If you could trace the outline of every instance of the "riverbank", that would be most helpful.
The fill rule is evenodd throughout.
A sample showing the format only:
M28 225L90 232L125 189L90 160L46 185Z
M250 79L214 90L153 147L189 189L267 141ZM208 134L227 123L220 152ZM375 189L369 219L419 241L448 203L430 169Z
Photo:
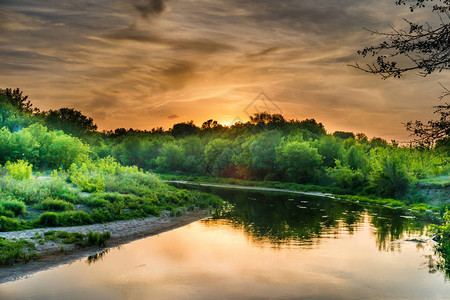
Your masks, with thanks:
M404 201L388 198L384 198L359 195L349 195L340 189L329 187L325 187L313 185L305 185L293 183L287 183L267 181L249 181L236 179L222 178L202 177L167 175L159 175L166 183L182 185L184 184L194 186L225 188L260 191L279 192L283 192L306 195L332 198L333 199L358 203L374 205L380 205L396 209L402 209L418 213L425 213L436 214L441 213L441 207L449 203L438 203L436 202L427 204L425 203L408 203ZM441 189L450 200L450 194L448 188Z
M184 226L210 216L207 211L191 211L178 216L164 216L113 222L102 224L69 227L43 228L12 232L1 232L0 236L9 239L24 239L34 243L36 247L36 252L38 258L26 264L21 264L10 267L0 268L0 283L2 283L28 276L36 272L56 267L84 257L98 253L106 249L146 237ZM111 236L105 247L80 247L73 244L64 244L60 242L47 241L43 244L36 243L34 238L37 234L42 235L50 231L61 231L65 232L86 234L90 232L100 232L98 233L110 232Z

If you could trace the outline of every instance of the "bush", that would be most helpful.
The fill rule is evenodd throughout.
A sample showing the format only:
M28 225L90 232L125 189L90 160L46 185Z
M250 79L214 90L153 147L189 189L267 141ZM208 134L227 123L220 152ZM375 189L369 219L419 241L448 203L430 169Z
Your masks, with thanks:
M15 215L12 211L8 210L6 210L4 206L0 204L0 216L11 217L11 218L16 216Z
M408 190L409 190L411 179L407 172L404 162L407 159L403 159L399 154L392 151L381 149L376 149L372 158L372 170L370 180L371 187L374 192L386 197L393 197L397 199L405 195Z
M342 163L338 160L336 160L336 165L333 169L328 169L328 175L333 179L337 186L344 189L348 189L357 190L364 186L367 180L363 173L360 169L353 169L346 165L342 165Z
M34 206L35 209L53 211L66 211L73 210L75 206L71 203L62 200L52 199L46 199L39 203Z
M77 226L81 225L92 224L93 222L92 218L86 213L82 211L68 211L70 212L66 212L60 213L58 215L58 224L61 226Z
M5 166L10 176L17 180L21 180L28 179L31 177L32 171L32 165L27 162L22 160L18 160L18 161L14 163L10 162L7 162Z
M41 214L39 217L38 223L43 226L48 227L54 227L58 226L58 214L51 212L48 212Z
M1 201L0 203L5 209L13 212L15 216L18 216L26 214L26 206L23 202L15 200L10 200L8 201Z
M0 216L0 232L15 231L19 229L20 229L21 222L19 220L3 216Z
M90 231L87 236L87 245L98 246L105 246L106 244L106 242L111 236L110 232L106 232L102 233L94 232Z
M22 239L17 241L13 240L8 240L1 237L0 240L0 266L10 266L19 261L23 261L28 262L31 258L35 257L35 253L33 251L35 248L33 243Z

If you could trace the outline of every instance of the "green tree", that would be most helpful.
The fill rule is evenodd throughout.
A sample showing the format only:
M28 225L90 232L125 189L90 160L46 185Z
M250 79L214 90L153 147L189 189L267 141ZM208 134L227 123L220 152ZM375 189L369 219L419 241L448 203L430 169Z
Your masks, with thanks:
M293 142L282 142L277 148L277 159L276 161L281 170L286 172L288 176L292 181L302 183L313 182L319 171L322 161L322 156L318 152L316 148L311 147L308 142L291 141Z
M93 133L97 130L97 126L94 122L93 119L84 115L79 111L72 108L61 108L57 110L51 110L42 113L45 119L46 124L50 129L63 130L65 133L75 135L73 136L81 137L89 133Z
M232 141L228 140L219 138L213 140L206 145L205 149L206 171L213 175L217 176L221 176L225 174L232 166L232 158L234 154Z

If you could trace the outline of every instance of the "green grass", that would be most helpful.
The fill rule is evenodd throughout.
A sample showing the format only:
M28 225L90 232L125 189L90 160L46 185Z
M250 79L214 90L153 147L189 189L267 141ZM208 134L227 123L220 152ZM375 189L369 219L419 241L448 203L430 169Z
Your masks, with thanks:
M446 175L444 176L440 176L424 179L418 181L419 186L420 185L429 186L440 188L446 187L450 187L450 175Z

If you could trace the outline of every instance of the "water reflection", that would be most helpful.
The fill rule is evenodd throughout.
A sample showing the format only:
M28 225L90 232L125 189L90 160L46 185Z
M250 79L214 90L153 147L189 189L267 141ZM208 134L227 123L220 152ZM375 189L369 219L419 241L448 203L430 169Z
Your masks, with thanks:
M114 249L71 264L35 274L30 278L0 285L0 299L103 299L107 300L140 299L380 299L446 299L450 293L450 287L439 270L430 244L396 240L417 236L426 233L427 223L418 219L405 218L400 211L395 211L380 207L366 207L356 204L319 198L270 193L260 193L222 190L217 192L230 202L230 208L221 212L218 216L122 246L120 252Z
M86 259L86 263L89 265L91 265L95 263L103 260L104 256L106 256L110 251L110 249L107 249L103 251L90 256L87 258Z
M320 243L322 239L337 238L343 234L350 235L359 230L369 223L373 228L372 232L375 237L376 245L380 251L400 251L401 243L393 243L398 239L413 235L424 235L429 224L425 221L414 217L404 217L405 211L378 206L364 206L356 203L335 201L330 199L310 196L293 196L288 194L274 193L264 193L215 189L211 188L207 190L220 195L225 199L230 202L230 206L211 219L203 222L215 226L217 220L224 220L236 228L243 229L250 241L258 245L265 245L268 241L274 246L286 246L293 245L305 247L311 247Z

